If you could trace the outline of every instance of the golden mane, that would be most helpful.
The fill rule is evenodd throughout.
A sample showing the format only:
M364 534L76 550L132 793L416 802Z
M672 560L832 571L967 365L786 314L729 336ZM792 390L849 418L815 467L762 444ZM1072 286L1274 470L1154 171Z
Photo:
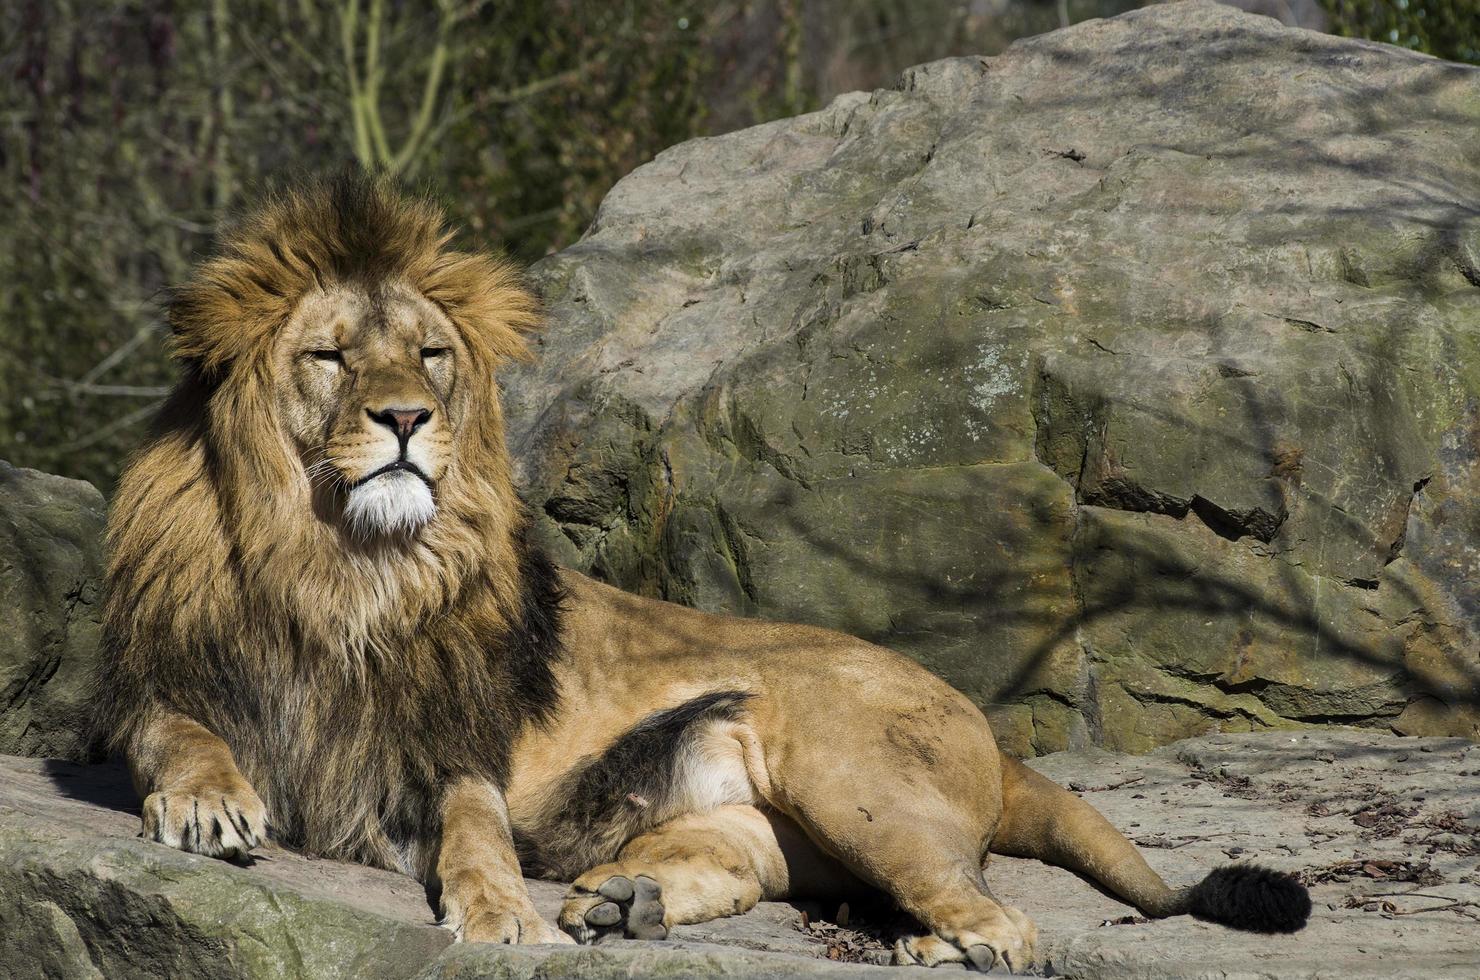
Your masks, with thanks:
M559 592L552 567L525 543L527 519L512 483L494 371L503 360L526 355L524 336L537 326L536 304L509 264L489 256L451 251L441 212L424 198L404 197L383 179L350 176L304 186L278 195L226 236L219 251L174 295L170 315L184 377L119 484L110 515L104 665L96 698L105 743L121 750L160 705L184 712L226 737L266 801L300 799L302 813L274 816L309 849L398 868L420 859L386 837L383 816L389 810L420 828L425 807L415 788L430 785L434 768L500 773L522 713L537 717L555 702L548 660L556 651L554 618ZM454 459L437 486L437 517L414 538L366 543L315 517L310 480L278 423L273 340L308 292L346 286L372 291L391 281L414 288L444 311L467 345L474 396L472 416L458 430ZM290 733L260 731L240 720L261 713L292 719L295 756L331 775L311 781L294 765L267 766ZM387 737L426 741L425 755L385 743ZM430 746L439 740L464 746L434 761ZM406 731L388 737L380 728L399 719Z

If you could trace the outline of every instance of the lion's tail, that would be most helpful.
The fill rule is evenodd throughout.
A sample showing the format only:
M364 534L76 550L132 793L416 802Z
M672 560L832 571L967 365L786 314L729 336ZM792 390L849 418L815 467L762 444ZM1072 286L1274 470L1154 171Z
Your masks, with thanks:
M1311 905L1307 889L1292 876L1254 865L1232 865L1215 869L1195 886L1171 889L1146 862L1134 845L1088 803L1013 759L1003 757L1003 816L990 849L998 853L1036 858L1087 875L1152 918L1188 914L1243 930L1271 933L1294 932L1305 926Z

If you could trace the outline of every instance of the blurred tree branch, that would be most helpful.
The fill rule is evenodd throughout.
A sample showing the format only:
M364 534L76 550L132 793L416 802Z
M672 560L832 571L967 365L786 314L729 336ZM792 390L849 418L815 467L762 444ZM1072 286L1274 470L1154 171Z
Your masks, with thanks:
M349 90L349 106L355 137L355 155L364 167L400 176L415 173L426 146L451 50L450 37L453 26L473 13L482 4L477 2L459 9L449 0L437 0L437 21L435 39L427 55L420 103L398 148L393 150L387 136L381 101L384 72L381 61L382 35L385 25L385 0L371 0L363 21L363 43L361 39L361 0L341 0L340 13L342 53Z

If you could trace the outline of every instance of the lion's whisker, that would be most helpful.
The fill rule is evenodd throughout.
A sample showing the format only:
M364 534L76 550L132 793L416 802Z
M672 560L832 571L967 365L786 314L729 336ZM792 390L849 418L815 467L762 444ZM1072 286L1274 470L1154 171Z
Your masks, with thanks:
M318 490L348 485L344 477L332 460L326 454L323 458L305 467L304 472L308 480L311 489Z

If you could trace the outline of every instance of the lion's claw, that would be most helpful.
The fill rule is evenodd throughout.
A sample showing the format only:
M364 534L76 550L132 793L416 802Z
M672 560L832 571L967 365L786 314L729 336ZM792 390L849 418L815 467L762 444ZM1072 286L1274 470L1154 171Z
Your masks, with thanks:
M266 810L259 797L244 781L238 785L212 785L157 791L146 796L142 809L142 836L175 848L208 856L237 861L245 860L251 851L265 840L267 833Z
M438 924L452 932L456 942L482 942L511 944L572 943L571 939L543 919L524 895L515 894L481 873L463 873L444 883L441 899L442 917Z

